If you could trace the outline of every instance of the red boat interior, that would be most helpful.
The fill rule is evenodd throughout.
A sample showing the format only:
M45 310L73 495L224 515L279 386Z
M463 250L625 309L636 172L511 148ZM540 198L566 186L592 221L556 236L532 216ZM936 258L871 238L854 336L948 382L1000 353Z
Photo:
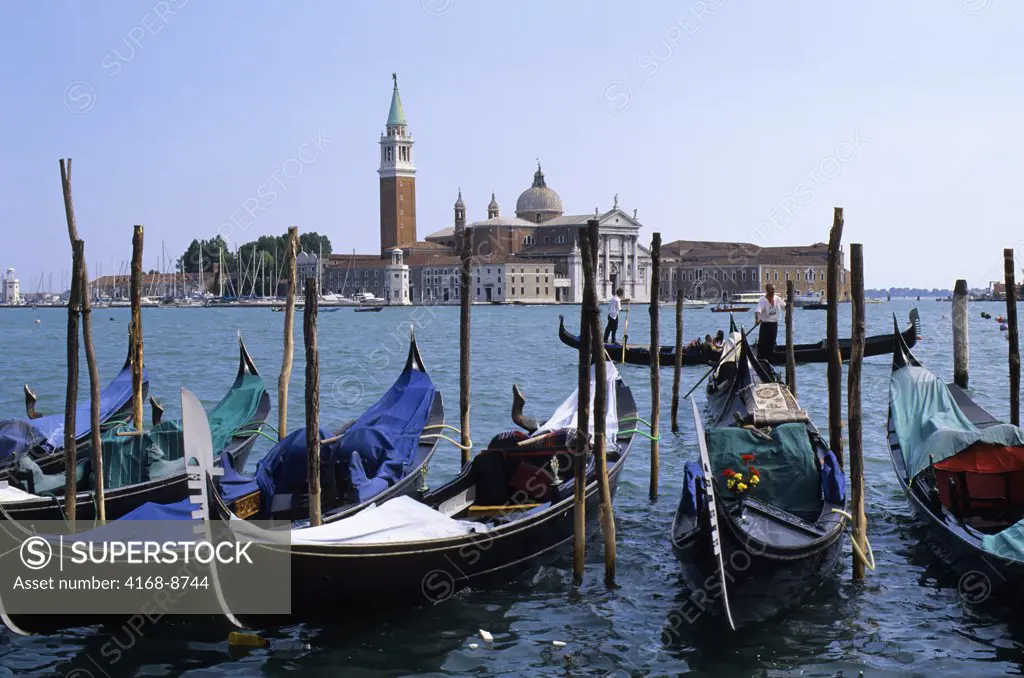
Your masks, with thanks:
M977 443L958 454L934 464L935 484L940 502L957 517L979 530L986 532L997 532L1024 517L1024 447L1008 447Z

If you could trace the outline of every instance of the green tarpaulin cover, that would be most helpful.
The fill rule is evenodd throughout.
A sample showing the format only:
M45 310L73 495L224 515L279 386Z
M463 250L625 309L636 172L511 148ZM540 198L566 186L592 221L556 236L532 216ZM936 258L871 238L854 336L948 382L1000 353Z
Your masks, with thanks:
M769 439L741 427L713 428L708 431L709 458L720 494L725 497L735 496L734 492L727 488L727 479L722 473L728 469L743 473L745 480L750 478L748 467L752 464L761 474L760 484L746 491L748 496L803 518L813 520L819 515L823 505L820 475L806 427L799 423L788 423L773 428ZM742 459L745 454L754 454L754 460L749 462Z
M890 384L890 398L893 420L909 478L912 479L931 464L953 456L978 442L1002 446L1024 445L1024 430L1008 424L999 424L981 429L973 425L955 402L946 385L926 369L914 365L894 371Z
M116 436L114 431L107 432L103 438L104 465L107 487L111 489L139 483L184 471L182 429L180 420L164 420L142 436ZM235 433L252 419L266 390L262 377L246 373L242 378L208 414L215 454L227 447Z

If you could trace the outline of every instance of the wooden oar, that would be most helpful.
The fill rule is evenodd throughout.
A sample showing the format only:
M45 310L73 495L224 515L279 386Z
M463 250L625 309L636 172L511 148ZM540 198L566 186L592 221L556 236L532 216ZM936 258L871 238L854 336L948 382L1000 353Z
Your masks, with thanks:
M699 381L695 383L693 387L685 394L684 399L690 396L695 389L720 365L722 361L736 349L741 344L737 342L730 350L726 352L719 358L719 362L715 365L711 367ZM759 324L755 327L755 331L759 331L760 326Z
M625 363L626 351L628 344L628 326L630 306L629 301L626 301L626 315L624 324L623 335L622 353L620 363Z
M732 620L727 591L721 540L714 489L715 477L711 468L704 431L696 401L691 399L692 409L706 488L705 494L708 508L712 547L713 551L718 563L720 581L725 614L731 629L735 631L735 626Z

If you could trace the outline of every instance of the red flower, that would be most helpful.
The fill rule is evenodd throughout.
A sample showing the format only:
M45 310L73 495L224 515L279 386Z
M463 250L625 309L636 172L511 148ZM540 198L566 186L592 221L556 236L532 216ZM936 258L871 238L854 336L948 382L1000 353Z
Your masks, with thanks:
M737 474L731 469L727 469L721 473L725 478L729 478Z
M755 456L752 454L742 454L741 457L742 461L746 462L750 462L754 460Z
M759 470L755 469L752 465L748 467L751 474L755 476L759 476Z

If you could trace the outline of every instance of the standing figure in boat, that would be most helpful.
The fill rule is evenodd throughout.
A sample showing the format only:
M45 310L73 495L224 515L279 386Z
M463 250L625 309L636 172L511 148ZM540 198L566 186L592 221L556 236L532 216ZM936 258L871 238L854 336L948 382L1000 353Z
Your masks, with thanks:
M624 288L618 288L609 302L608 318L604 334L604 344L616 343L616 336L618 325L618 316L621 309L622 300L624 296Z
M777 342L778 324L785 307L785 302L775 295L775 286L771 283L767 283L764 294L759 301L757 310L755 314L755 324L761 325L757 345L757 359L770 361Z

